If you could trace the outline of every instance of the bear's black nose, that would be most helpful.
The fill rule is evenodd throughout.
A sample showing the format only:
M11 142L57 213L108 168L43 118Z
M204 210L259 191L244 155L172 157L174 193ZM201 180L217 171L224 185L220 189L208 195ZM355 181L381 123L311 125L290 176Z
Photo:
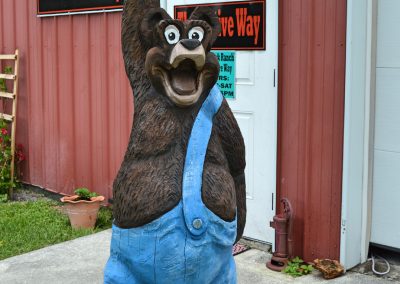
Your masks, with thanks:
M193 50L202 44L201 43L199 40L195 39L184 39L180 41L183 46L189 50Z

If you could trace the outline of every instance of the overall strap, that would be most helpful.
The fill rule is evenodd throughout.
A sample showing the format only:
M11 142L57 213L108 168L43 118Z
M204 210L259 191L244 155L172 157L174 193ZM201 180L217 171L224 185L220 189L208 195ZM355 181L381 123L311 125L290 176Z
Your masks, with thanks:
M193 236L200 236L206 231L208 223L206 209L201 196L203 169L205 158L212 129L213 118L219 109L223 100L222 96L217 85L215 85L204 102L195 120L191 133L188 144L184 168L183 177L182 193L183 197L183 210L186 226Z

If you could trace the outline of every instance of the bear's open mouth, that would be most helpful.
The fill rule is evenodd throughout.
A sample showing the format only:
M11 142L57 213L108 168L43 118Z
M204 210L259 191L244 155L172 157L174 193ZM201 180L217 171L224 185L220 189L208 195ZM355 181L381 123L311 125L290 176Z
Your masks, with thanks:
M182 48L182 45L178 44L172 51L168 64L165 62L160 65L154 65L152 68L152 74L160 78L165 92L171 101L178 106L185 107L195 104L198 100L202 93L204 88L204 78L207 71L204 69L205 65L205 52L202 45L193 50L189 50Z
M199 73L196 69L196 66L194 61L190 59L185 59L181 61L177 67L170 70L168 78L172 88L176 93L182 96L187 96L195 93L198 88Z
M174 103L178 106L185 107L195 104L198 100L201 95L203 90L204 78L205 73L204 70L198 71L195 69L193 69L194 63L190 59L186 59L174 69L173 66L168 66L168 68L164 68L160 66L153 66L153 74L158 74L159 78L160 77L166 94L171 100Z

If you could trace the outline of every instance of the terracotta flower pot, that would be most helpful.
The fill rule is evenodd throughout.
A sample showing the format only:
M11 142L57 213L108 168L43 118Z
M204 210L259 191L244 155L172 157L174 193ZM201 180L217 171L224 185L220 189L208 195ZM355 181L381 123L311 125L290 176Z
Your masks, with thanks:
M93 229L95 225L97 219L97 215L100 207L100 203L104 200L103 196L92 197L90 201L82 200L75 200L79 197L76 195L74 196L66 196L60 199L64 203L66 203L65 208L69 218L72 228L76 229L83 228Z

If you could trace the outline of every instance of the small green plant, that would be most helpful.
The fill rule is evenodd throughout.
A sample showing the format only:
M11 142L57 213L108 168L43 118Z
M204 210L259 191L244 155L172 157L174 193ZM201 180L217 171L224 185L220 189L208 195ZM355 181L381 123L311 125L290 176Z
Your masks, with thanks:
M8 129L8 122L0 118L0 194L6 194L10 188L14 188L19 184L19 179L22 175L20 169L20 165L26 158L24 154L23 146L19 144L16 145L15 153L14 154L15 158L14 163L14 176L12 180L11 175L11 163L12 159L11 146L11 138Z
M7 88L6 81L5 79L0 79L0 91L3 92L7 92ZM4 69L4 74L11 74L13 73L12 68L13 67L7 66Z
M285 273L290 275L294 277L297 277L309 274L314 270L313 266L306 263L300 258L299 257L295 257L289 261L286 267L283 271Z
M11 152L11 140L7 130L8 126L6 121L4 119L0 119L0 193L7 193L10 188L14 188L16 186L14 181L11 178L11 161L12 157Z
M8 201L7 194L0 194L0 205L2 203L6 203Z
M8 123L4 119L0 119L0 130L1 128L0 137L0 193L2 194L7 193L9 189L15 187L14 181L11 181L11 167L10 165L12 156L11 155L11 143L7 128L8 128ZM0 79L0 92L8 92L6 81L5 79ZM12 67L7 66L3 69L5 74L12 74ZM3 104L5 102L3 98Z
M12 159L11 144L11 138L9 132L9 122L0 117L0 194L9 193L11 189L16 187L19 182L19 179L22 175L20 165L26 158L24 154L22 145L18 144L17 143L14 155L14 175L11 179L11 163ZM8 92L7 84L5 79L0 79L0 92ZM13 70L11 66L7 66L3 69L5 74L13 74ZM6 109L7 102L6 98L2 98L2 110Z
M94 192L91 192L89 189L85 188L79 188L75 190L74 193L79 196L79 199L77 200L89 200L93 197L99 196L98 195L98 194Z

